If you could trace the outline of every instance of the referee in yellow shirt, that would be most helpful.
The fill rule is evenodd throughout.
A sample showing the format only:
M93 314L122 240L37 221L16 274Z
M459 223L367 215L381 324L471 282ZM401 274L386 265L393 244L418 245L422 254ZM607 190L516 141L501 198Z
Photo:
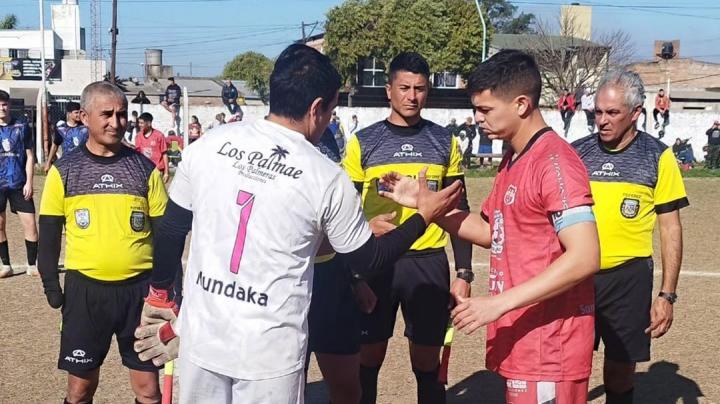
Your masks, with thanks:
M663 336L670 328L673 318L673 305L677 299L676 290L682 258L682 229L679 210L689 205L679 168L671 148L648 134L636 129L644 98L644 87L638 73L619 70L609 73L601 82L596 93L595 110L598 132L574 142L574 146L587 168L595 204L593 208L597 223L601 249L601 271L595 275L596 309L596 347L601 339L604 344L604 383L607 404L633 403L633 379L636 363L650 360L650 339ZM657 220L659 225L662 254L662 281L659 294L652 303L653 273L653 231Z
M58 368L68 372L68 386L64 403L91 403L98 384L100 368L109 350L112 336L116 336L123 365L130 369L130 383L136 395L136 403L160 403L157 367L150 362L141 362L133 349L134 331L138 325L152 267L152 223L164 213L167 197L161 176L150 160L122 144L127 122L127 101L122 91L108 82L96 82L85 88L81 97L81 119L90 131L87 143L64 156L48 172L40 207L39 267L46 297L51 307L62 308L62 325ZM63 224L66 228L65 266L67 270L63 292L60 286L58 268Z

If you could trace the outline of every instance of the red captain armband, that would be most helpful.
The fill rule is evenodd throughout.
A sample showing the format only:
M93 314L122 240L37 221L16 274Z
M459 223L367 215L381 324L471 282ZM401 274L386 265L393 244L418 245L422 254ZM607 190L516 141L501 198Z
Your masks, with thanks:
M159 339L165 346L172 340L177 337L176 333L172 327L171 322L168 321L161 326L158 332Z
M147 297L145 298L145 302L150 305L157 308L170 309L177 315L179 311L178 307L174 301L169 299L169 295L168 290L162 289L157 289L150 285Z

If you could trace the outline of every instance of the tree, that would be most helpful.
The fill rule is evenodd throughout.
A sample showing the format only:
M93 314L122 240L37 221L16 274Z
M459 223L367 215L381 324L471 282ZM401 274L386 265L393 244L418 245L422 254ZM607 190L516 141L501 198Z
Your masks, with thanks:
M223 77L229 79L245 81L251 89L258 93L263 103L267 103L269 98L269 78L273 68L273 61L267 57L257 52L246 52L236 56L232 61L226 64L223 71Z
M388 66L393 57L403 51L416 51L427 59L433 72L447 71L467 76L480 61L482 53L482 30L474 1L466 0L346 0L343 4L332 8L327 15L325 30L326 52L346 80L347 84L354 85L359 62L364 58L375 57Z
M4 29L8 30L17 28L17 23L18 21L16 15L12 14L9 14L0 19L0 29Z
M574 91L584 88L595 88L604 74L612 67L623 67L631 63L634 52L630 36L625 32L620 30L596 33L592 33L592 41L579 38L580 25L572 15L562 15L557 20L559 28L556 32L554 25L542 20L536 24L537 35L527 44L528 50L535 57L541 72L546 102L553 102L564 89Z
M535 15L531 13L521 13L516 16L518 7L505 0L484 0L482 3L486 10L491 24L493 25L497 33L506 34L530 34L535 33L533 26L535 22Z

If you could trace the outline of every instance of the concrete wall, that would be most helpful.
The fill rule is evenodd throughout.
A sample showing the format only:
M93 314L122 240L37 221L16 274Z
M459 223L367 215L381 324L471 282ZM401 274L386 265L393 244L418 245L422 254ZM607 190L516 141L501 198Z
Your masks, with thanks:
M714 120L720 119L720 114L707 112L679 112L671 114L671 124L665 129L666 133L662 141L671 146L676 138L690 138L697 159L702 159L703 155L702 148L707 142L705 132L712 124ZM389 108L358 108L338 107L337 113L341 120L344 127L348 127L353 114L357 114L360 128L365 127L379 120L385 119L390 113ZM463 110L431 109L424 109L423 117L442 125L448 124L451 118L455 118L458 124L464 122L465 118L471 115L471 111ZM227 110L223 107L192 106L190 110L190 115L197 115L204 129L213 121L216 114L224 111L229 118ZM170 121L170 114L159 105L146 105L143 110L154 115L154 127L164 132L171 128ZM585 115L581 112L573 117L570 131L568 135L568 141L573 141L588 134ZM250 121L263 118L268 112L268 106L243 106L244 120ZM562 135L563 127L559 113L555 110L544 110L543 114L547 123ZM647 126L648 132L657 137L657 130L653 129L654 122L651 115L652 108L650 108ZM499 153L502 145L500 141L494 141L493 151ZM139 110L139 105L130 105L131 110ZM473 150L477 150L476 143Z

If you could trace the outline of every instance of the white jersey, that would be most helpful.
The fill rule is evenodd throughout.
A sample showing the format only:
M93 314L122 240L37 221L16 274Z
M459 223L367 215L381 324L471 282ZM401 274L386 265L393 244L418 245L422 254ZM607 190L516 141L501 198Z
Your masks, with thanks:
M324 156L301 134L269 121L261 120L251 123L233 123L214 129L186 148L169 193L171 199L180 206L193 212L192 237L184 284L184 298L179 320L180 356L205 369L238 379L259 380L283 376L303 368L307 344L307 318L313 282L313 259L326 233L334 250L345 254L361 247L373 235L362 213L360 197L347 176L338 166Z
M584 110L590 111L594 111L595 107L594 102L594 95L589 94L585 94L581 96L581 109Z

